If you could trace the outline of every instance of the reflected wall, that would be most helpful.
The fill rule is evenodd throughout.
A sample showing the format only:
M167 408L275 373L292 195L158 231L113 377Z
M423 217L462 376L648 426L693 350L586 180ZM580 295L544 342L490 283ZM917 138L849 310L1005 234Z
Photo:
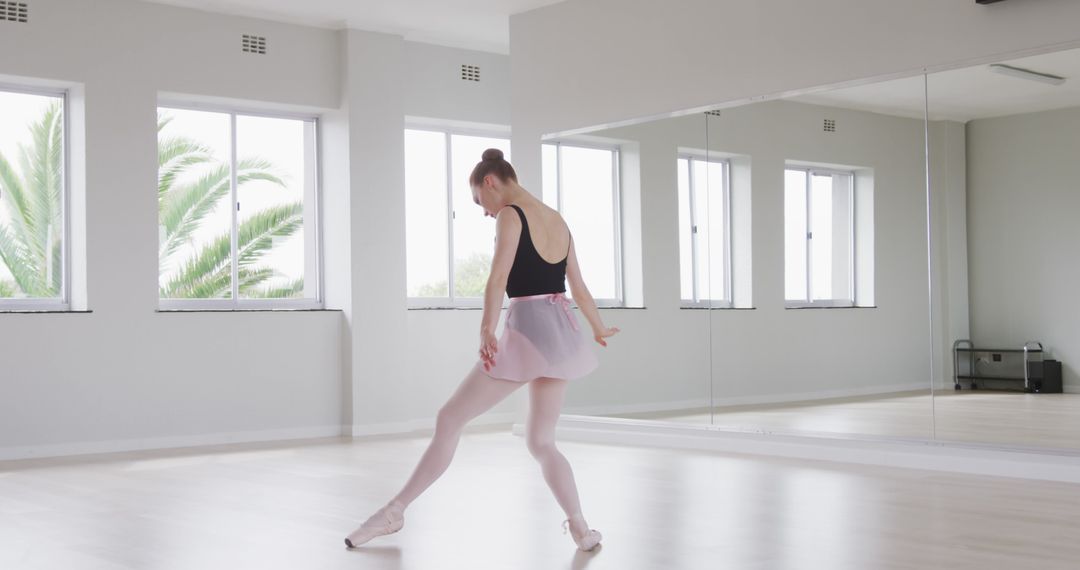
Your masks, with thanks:
M1074 450L1080 447L1080 401L1076 363L1080 361L1080 307L1075 296L1080 275L1077 253L1080 249L1080 182L1075 171L1080 148L1080 50L1067 50L936 73L928 76L929 116L942 132L931 144L933 163L955 162L962 166L952 178L935 178L932 183L941 205L934 227L947 246L934 264L936 280L942 284L935 300L964 310L941 311L946 320L939 352L945 364L935 402L938 440Z

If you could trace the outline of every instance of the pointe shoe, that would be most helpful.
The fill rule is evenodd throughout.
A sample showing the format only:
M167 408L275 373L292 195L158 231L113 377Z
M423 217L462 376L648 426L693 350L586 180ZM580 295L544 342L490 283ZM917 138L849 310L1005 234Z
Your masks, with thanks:
M345 538L346 547L352 548L365 543L376 537L394 533L400 530L404 523L404 505L394 500L381 508L359 527Z
M579 540L571 531L570 535L578 546L579 550L586 551L591 551L600 543L602 536L600 532L594 529L590 529L586 535ZM569 523L571 519L580 520L584 519L579 514L563 521L564 534L567 533Z

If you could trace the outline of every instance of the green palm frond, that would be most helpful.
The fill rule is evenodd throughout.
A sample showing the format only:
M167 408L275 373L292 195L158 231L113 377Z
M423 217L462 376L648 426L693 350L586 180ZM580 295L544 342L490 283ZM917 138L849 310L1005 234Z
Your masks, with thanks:
M203 246L196 254L180 267L179 271L162 287L160 293L162 298L201 298L202 294L196 294L196 290L204 293L207 285L219 282L224 274L226 290L232 290L228 283L231 279L231 237L228 233L214 239L208 244ZM221 297L218 293L209 297Z
M266 289L249 288L248 290L242 291L246 297L255 298L273 299L294 298L301 296L304 291L304 280L301 278L292 281L283 286L273 287Z
M241 275L238 285L246 291L270 278L272 273L263 275L250 267L272 248L274 238L288 237L301 227L303 222L303 208L300 202L262 210L243 222L238 229L238 257ZM202 298L228 296L222 293L230 291L231 259L231 234L222 234L206 245L177 272L161 289L162 298Z
M54 297L60 294L62 275L62 213L63 117L60 102L54 102L48 106L40 119L29 125L30 143L19 145L18 163L21 171L17 172L7 158L0 155L0 194L8 199L8 220L0 223L0 255L22 293L31 297Z
M230 194L230 167L226 164L217 164L194 183L171 187L159 201L159 222L165 229L166 238L160 246L159 253L160 259L165 260L183 244L199 226L202 220L217 207L220 202ZM282 178L271 172L272 166L269 162L257 159L245 159L238 164L237 179L238 186L257 180L267 181L283 187L285 183Z
M0 152L0 195L11 203L11 218L8 223L13 229L20 241L26 243L30 238L31 231L29 227L32 222L28 218L30 209L27 204L26 191L23 181L8 160Z
M214 162L212 149L193 140L182 137L170 137L159 141L158 151L159 163L159 179L158 188L159 202L171 191L177 178L196 166Z
M60 226L60 207L63 124L61 118L59 103L51 104L42 119L30 125L31 139L32 143L28 145L20 145L20 159L23 175L28 187L36 189L27 198L25 215L32 230L30 245L36 255L44 260L51 246L49 239Z
M7 228L0 226L0 259L8 268L16 285L23 293L35 291L40 289L39 276L34 267L32 256L22 243L9 232Z
M254 292L258 291L260 286L266 281L274 276L274 269L267 267L259 267L255 268L239 268L238 272L239 280L239 291L241 296L248 297Z
M273 238L284 238L290 236L298 230L303 225L303 207L300 202L272 207L260 211L243 222L238 229L238 258L240 267L246 267L257 261L273 247Z

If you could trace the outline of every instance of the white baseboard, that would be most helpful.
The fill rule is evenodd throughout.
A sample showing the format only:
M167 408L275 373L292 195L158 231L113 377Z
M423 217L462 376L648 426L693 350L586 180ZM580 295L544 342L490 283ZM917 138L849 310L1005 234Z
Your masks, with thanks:
M0 461L20 460L152 450L210 446L227 444L284 441L330 437L337 437L350 433L354 436L401 434L434 429L435 418L399 422L346 426L338 425L258 431L219 433L181 436L36 445L0 448ZM469 423L470 427L503 424L510 424L520 419L518 414L513 413L485 414Z
M435 418L425 418L398 422L352 425L351 430L351 436L356 437L379 435L406 434L419 431L428 431L434 429L436 422ZM519 414L511 412L502 413L485 414L470 422L468 426L481 426L501 424L510 424L520 419Z
M908 383L857 388L839 389L808 392L716 398L714 405L718 407L806 402L850 397L883 395L924 390L929 394L928 383ZM602 416L637 413L672 412L691 410L706 410L710 407L708 397L688 400L649 403L618 405L569 406L564 408L564 414L577 415Z
M595 415L599 416L631 413L664 412L703 408L708 408L708 398L701 399L618 405L569 406L564 406L563 413L578 415Z
M0 448L0 461L110 453L159 449L165 449L206 446L227 444L293 440L341 436L342 430L341 425L270 430L205 434L134 439L63 443Z
M716 398L715 403L717 407L792 403L805 402L864 396L872 396L911 392L925 391L928 396L930 392L929 383L908 383L854 388L836 389L797 393L790 393Z
M1056 450L1028 450L982 445L915 440L825 437L726 431L714 427L616 418L564 417L559 420L557 432L559 439L615 444L652 446L755 455L762 455L857 464L1074 483L1080 483L1080 455ZM516 435L524 435L524 424L514 424L511 431Z

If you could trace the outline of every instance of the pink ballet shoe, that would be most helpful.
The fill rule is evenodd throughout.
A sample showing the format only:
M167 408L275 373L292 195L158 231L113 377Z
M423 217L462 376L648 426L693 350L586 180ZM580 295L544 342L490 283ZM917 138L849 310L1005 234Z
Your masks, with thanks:
M404 521L403 511L405 507L401 502L393 501L381 508L359 527L345 538L345 544L350 548L356 547L369 541L375 537L395 533L403 527Z
M600 543L602 536L600 532L591 528L586 535L579 540L571 531L571 536L578 546L579 550L586 551L591 551ZM571 517L563 521L564 534L567 533L569 523L571 519L578 520L583 520L583 516L579 515L571 515Z

